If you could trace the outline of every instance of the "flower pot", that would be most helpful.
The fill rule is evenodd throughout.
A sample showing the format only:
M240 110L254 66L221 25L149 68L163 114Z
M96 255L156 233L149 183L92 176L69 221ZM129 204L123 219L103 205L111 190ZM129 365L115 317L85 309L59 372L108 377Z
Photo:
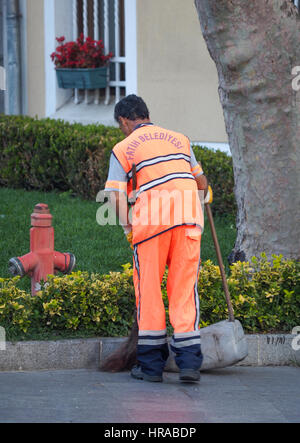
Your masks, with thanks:
M96 89L105 88L107 85L107 66L96 68L87 68L83 69L79 68L70 69L66 68L57 68L56 71L58 83L59 87L65 89Z

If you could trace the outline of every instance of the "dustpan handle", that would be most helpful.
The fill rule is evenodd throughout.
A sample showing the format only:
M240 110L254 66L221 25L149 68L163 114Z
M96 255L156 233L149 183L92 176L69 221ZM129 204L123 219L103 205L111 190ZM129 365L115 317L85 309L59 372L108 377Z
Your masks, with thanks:
M207 203L205 206L206 211L211 230L214 243L218 261L224 290L228 309L229 316L229 320L230 322L234 322L235 321L233 308L229 291L224 268L222 257L216 232L214 223L211 209L209 204Z

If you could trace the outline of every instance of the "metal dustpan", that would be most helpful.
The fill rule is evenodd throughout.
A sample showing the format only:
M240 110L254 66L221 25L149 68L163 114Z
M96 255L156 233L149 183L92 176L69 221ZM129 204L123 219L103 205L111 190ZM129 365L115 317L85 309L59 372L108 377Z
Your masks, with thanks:
M228 309L229 316L228 320L221 321L201 329L200 333L201 337L201 347L203 355L203 363L200 370L205 370L217 368L222 368L236 364L246 358L248 354L248 346L242 325L239 321L234 319L234 314L228 287L222 258L218 241L211 211L209 204L205 204L207 214L217 255L224 290ZM170 355L165 368L166 371L175 372L179 371L174 359L174 355L170 348Z
M248 356L248 345L241 323L237 320L232 321L224 320L201 329L201 347L203 355L203 362L201 367L201 371L204 370L222 368L234 365ZM179 370L175 362L173 353L170 348L170 356L165 367L165 371L174 372L178 372Z
M209 326L201 330L201 344L202 352L204 357L201 369L202 370L231 366L243 360L248 354L248 344L241 323L237 320L232 321L226 320Z

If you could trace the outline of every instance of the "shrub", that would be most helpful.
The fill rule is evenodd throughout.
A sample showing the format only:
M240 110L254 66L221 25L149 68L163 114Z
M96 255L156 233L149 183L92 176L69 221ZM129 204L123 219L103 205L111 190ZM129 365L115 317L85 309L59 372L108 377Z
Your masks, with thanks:
M236 214L236 205L234 193L234 181L232 157L219 150L215 151L206 147L193 146L193 150L195 154L196 159L201 162L204 172L208 179L208 180L212 187L214 195L214 201L212 207L213 214L225 215L224 214Z
M33 300L34 307L39 313L39 319L48 329L57 331L70 330L84 330L93 334L98 334L105 336L126 335L133 319L134 299L134 293L132 279L132 271L129 265L124 265L124 272L112 272L108 275L89 274L85 272L79 272L63 277L50 276L48 281L43 285L42 289Z
M110 153L114 145L123 138L121 132L115 128L98 125L92 125L84 126L80 124L72 124L58 120L45 119L39 120L21 116L0 116L0 185L11 187L17 187L47 191L53 190L66 191L72 190L72 192L84 198L95 199L97 194L104 186L107 177Z
M13 330L15 334L26 333L31 324L32 318L31 302L32 302L31 296L24 291L20 290L16 285L20 277L16 277L11 279L6 279L0 278L0 323L8 332Z
M252 330L263 330L267 331L279 329L285 331L289 331L299 323L300 311L300 263L292 260L284 259L282 255L278 256L273 255L273 262L271 266L265 254L262 254L259 261L255 256L250 264L238 262L231 267L231 275L228 281L229 286L233 287L232 292L235 299L235 304L241 313L243 321L248 328ZM255 300L258 305L253 307ZM246 309L249 304L249 310Z
M46 191L57 190L65 192L69 191L84 198L94 200L99 190L103 189L107 178L110 153L115 144L124 138L119 129L100 125L92 125L72 124L58 120L45 119L39 120L28 117L0 115L0 185L10 187L41 190ZM202 166L213 188L214 198L213 212L220 214L230 214L235 213L235 204L233 192L233 173L231 157L220 151L216 152L207 148L195 146L194 151L197 159L202 162Z
M127 335L133 321L134 293L131 265L123 265L123 272L113 272L107 275L88 274L80 271L64 277L50 276L48 281L42 285L41 291L33 298L16 287L18 279L0 279L0 325L7 329L7 335L10 339L23 333L29 335L34 332L65 331L84 331L91 335L108 336ZM250 263L238 262L231 266L231 274L228 281L236 319L240 320L246 332L261 332L284 331L290 332L293 327L299 324L300 308L300 263L275 256L272 265L263 254L260 260L254 257ZM223 291L219 268L210 261L206 261L203 265L199 277L198 293L200 298L201 320L200 326L203 327L227 318L227 308ZM162 287L164 302L168 306L166 290L167 271L163 279ZM171 328L168 323L168 330L171 334Z
M251 332L289 331L299 323L300 309L300 263L292 260L285 259L281 256L273 256L273 263L268 262L266 255L262 254L260 259L253 257L251 262L237 262L230 267L230 275L227 280L235 313L235 318L241 321L245 330ZM208 261L203 266L199 279L199 287L200 305L202 313L202 326L218 321L223 317L227 316L227 308L222 289L219 268Z

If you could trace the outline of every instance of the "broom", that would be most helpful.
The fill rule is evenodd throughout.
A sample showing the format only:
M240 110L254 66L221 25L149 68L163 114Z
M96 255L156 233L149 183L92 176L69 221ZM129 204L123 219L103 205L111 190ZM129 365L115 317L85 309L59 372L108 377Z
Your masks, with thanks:
M129 336L125 343L120 346L117 350L105 359L103 365L101 365L101 370L107 372L119 372L127 370L131 370L134 365L137 364L137 351L138 333L137 312L135 308L134 315L134 322Z
M137 362L137 355L136 351L138 340L138 332L137 311L135 307L134 314L134 322L129 336L126 342L119 347L116 351L106 358L101 366L101 370L108 372L119 372L131 369ZM129 201L130 205L134 205L136 198L137 179L136 176L136 166L133 162L132 169L132 175L133 197Z

